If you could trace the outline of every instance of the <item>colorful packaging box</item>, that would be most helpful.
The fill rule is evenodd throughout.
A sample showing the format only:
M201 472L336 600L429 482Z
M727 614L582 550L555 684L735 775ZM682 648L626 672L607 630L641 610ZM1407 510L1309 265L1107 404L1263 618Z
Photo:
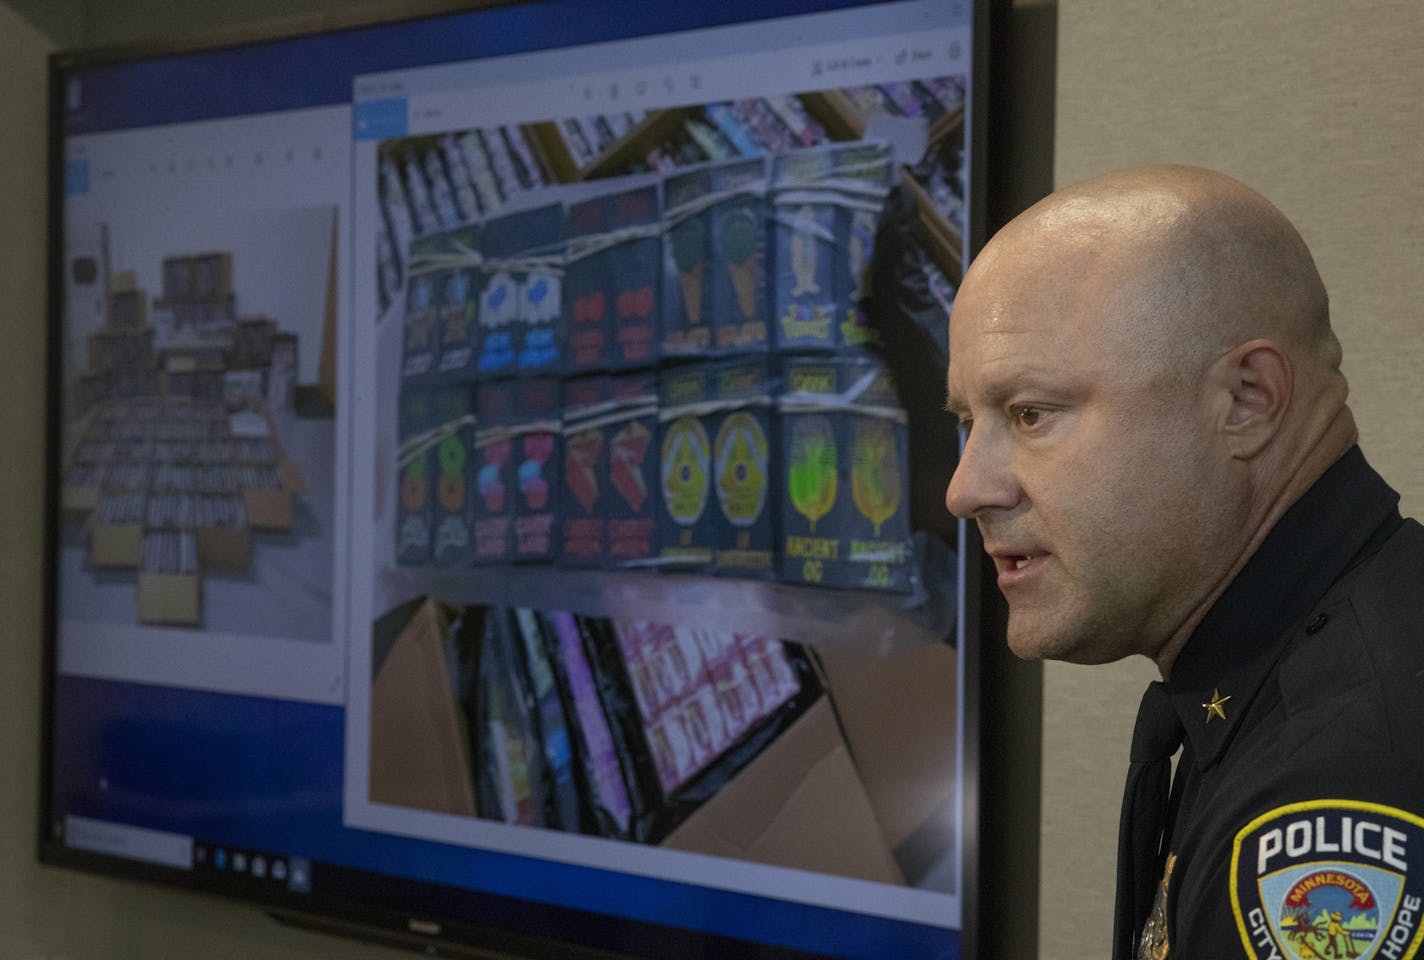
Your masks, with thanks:
M470 382L476 377L480 329L476 318L479 295L480 272L475 265L479 243L479 228L473 224L439 235L438 254L448 267L439 272L440 281L435 301L437 329L438 359L434 367L437 378L446 382Z
M659 189L657 183L600 196L572 205L569 210L570 238L566 276L567 368L570 373L649 366L656 362L660 354L658 311L662 245Z
M837 285L837 295L842 308L838 313L841 330L840 342L848 348L877 343L879 333L871 324L861 302L868 296L869 267L874 248L877 224L894 178L894 164L889 149L882 143L868 141L837 147L833 153L833 175L841 185L844 199L838 211L837 229L837 248L843 252Z
M712 451L708 424L710 420L711 378L707 365L697 364L663 370L660 383L659 499L658 556L660 565L685 568L707 567L713 559L719 524L716 505L712 504Z
M775 158L773 199L776 273L774 304L779 346L785 350L832 349L837 345L838 322L837 255L837 208L830 193L820 188L829 175L832 154L825 150L802 150Z
M661 278L661 225L660 196L657 184L617 192L607 198L610 226L619 240L609 250L609 300L613 313L613 343L612 366L616 369L650 366L659 360L658 296Z
M712 228L708 199L713 191L711 170L698 168L670 176L664 183L664 212L662 306L662 353L666 356L693 356L708 353L713 346L712 299L709 291L712 279Z
M756 635L737 635L654 622L617 622L614 631L618 650L632 688L637 714L649 747L660 796L666 800L719 760L735 743L803 691L783 645Z
M772 577L775 541L774 516L777 500L772 494L774 480L771 403L773 387L768 361L763 358L727 361L713 368L713 397L719 407L711 422L713 478L720 520L716 533L715 569L718 574L748 577Z
M850 410L847 438L850 504L845 513L844 543L849 570L854 586L908 593L914 568L909 515L909 474L907 417L900 404L897 388L889 369L870 358L856 362L846 362L844 375Z
M711 289L715 347L719 353L764 352L771 343L770 306L768 300L767 265L767 194L768 162L764 157L720 163L712 169L712 188L718 199L709 212L712 229L711 261L713 265Z
M517 381L514 386L515 404L518 420L513 429L514 437L513 460L517 464L515 478L517 490L514 500L514 560L553 562L558 550L557 524L559 491L563 474L561 466L561 388L558 379L545 377Z
M574 375L607 369L612 356L611 307L607 280L610 272L610 250L602 241L609 231L608 205L601 196L570 205L568 216L570 238L567 265L564 281L566 328L566 371Z
M905 592L910 588L913 569L908 510L907 421L890 372L877 361L869 356L856 358L794 359L785 363L786 389L779 401L781 442L786 475L782 498L780 577L787 581Z
M784 393L778 400L778 414L784 476L781 488L779 575L783 581L819 584L843 582L840 532L844 524L841 495L842 458L845 413L838 403L841 391L840 368L833 358L820 359L798 359L786 361Z
M478 426L475 437L475 494L472 500L475 541L474 563L505 563L514 557L513 527L514 523L515 473L513 426L516 420L514 382L509 380L480 382L476 387L476 415Z
M585 748L582 752L582 760L601 834L626 838L632 822L633 805L609 719L600 702L597 679L584 648L580 630L574 615L563 610L546 615L553 628L555 647L551 658L554 666L563 673Z
M473 562L475 549L473 506L474 495L475 425L473 388L467 385L446 385L431 391L432 437L433 454L428 465L434 468L431 479L433 526L432 560L437 567L464 567Z
M398 416L399 456L396 515L396 560L403 565L425 565L431 561L433 511L431 497L431 477L434 472L434 450L424 442L432 423L431 398L428 389L408 383L400 391Z
M564 319L561 276L567 228L563 205L556 203L486 221L482 240L484 287L481 296L479 314L483 341L477 366L480 374L558 372L563 366Z
M602 374L567 380L564 385L563 418L563 481L560 496L561 513L559 522L561 546L560 560L566 566L601 566L606 548L607 519L605 515L607 452L601 420L607 415L611 407L609 379Z
M609 390L613 408L605 419L603 429L607 472L604 486L604 507L607 520L607 537L604 564L610 567L638 566L655 557L658 549L657 515L660 463L655 446L658 429L658 381L653 371L621 373L609 378Z
M888 191L894 166L885 145L872 141L797 152L776 158L773 183L777 276L773 298L779 348L789 351L823 351L873 344L876 335L862 307L877 222Z
M427 380L433 369L437 348L436 306L442 279L440 271L426 270L419 272L412 270L407 281L401 370L403 383Z

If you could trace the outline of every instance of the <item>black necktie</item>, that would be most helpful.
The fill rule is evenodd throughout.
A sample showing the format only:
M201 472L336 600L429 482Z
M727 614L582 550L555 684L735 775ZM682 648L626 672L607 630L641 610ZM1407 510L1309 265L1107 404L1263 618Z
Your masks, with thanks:
M1163 867L1163 832L1168 810L1171 758L1182 741L1183 729L1162 682L1153 682L1143 694L1134 729L1120 824L1113 960L1132 960L1135 943L1151 910Z

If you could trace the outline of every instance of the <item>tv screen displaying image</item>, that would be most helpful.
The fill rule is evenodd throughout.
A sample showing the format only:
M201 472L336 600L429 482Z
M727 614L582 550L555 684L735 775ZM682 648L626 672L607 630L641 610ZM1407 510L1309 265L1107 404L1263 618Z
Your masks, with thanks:
M709 7L533 0L333 31L180 51L57 54L52 63L51 411L48 687L40 857L46 862L168 883L257 902L279 916L389 941L524 956L960 957L977 847L976 581L963 530L944 514L941 494L956 452L942 407L945 325L962 269L981 237L984 10L968 0L732 2Z

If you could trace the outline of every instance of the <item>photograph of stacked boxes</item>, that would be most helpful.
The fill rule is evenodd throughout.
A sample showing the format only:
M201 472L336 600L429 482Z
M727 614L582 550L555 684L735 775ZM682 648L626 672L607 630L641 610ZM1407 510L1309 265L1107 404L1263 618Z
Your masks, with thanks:
M315 382L334 292L332 264L334 213L329 207L228 214L217 224L173 222L143 235L114 234L105 225L94 280L104 291L87 333L82 369L68 371L62 483L64 600L70 616L93 622L137 624L152 630L205 630L216 634L330 642L330 570L333 526L333 411Z

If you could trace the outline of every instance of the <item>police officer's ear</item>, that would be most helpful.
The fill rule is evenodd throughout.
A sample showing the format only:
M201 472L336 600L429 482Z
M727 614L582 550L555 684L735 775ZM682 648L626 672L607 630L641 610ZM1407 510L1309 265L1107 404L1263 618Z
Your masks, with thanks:
M1294 376L1290 361L1278 343L1267 339L1257 339L1241 344L1217 360L1209 375L1220 401L1219 431L1232 457L1244 460L1256 457L1280 430L1292 397Z

